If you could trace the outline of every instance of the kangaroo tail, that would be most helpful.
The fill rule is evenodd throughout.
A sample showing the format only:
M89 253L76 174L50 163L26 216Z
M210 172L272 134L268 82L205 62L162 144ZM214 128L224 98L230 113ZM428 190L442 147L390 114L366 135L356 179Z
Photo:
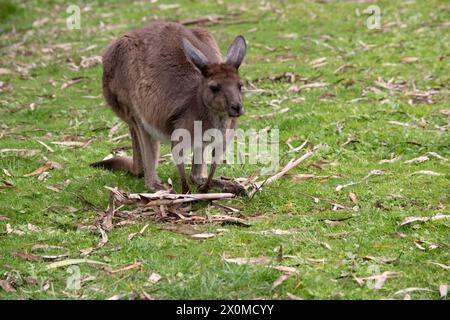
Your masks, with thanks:
M136 171L133 165L133 161L132 158L128 157L114 157L114 158L92 163L90 165L91 167L107 169L107 170L116 171L120 170L121 171L126 171L131 173L135 175L139 175L142 173Z

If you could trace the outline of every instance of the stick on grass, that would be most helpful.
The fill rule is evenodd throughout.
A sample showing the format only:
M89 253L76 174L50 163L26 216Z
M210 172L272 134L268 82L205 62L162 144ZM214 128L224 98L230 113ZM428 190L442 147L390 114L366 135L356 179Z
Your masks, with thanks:
M307 152L301 157L295 160L293 159L289 161L289 162L281 171L274 175L263 181L260 181L255 183L256 187L250 194L250 196L252 196L257 192L261 191L261 187L268 184L278 180L288 173L288 172L296 167L302 162L310 158L315 152L317 150L321 147L321 145L317 145L319 146L316 146L311 150Z

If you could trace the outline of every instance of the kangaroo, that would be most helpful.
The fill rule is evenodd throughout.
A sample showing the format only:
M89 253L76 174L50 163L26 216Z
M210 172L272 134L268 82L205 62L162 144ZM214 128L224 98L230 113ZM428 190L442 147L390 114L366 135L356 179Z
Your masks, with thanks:
M132 143L133 157L117 157L90 164L94 167L100 167L112 170L124 170L136 175L144 175L146 188L153 191L164 188L157 174L156 168L159 157L160 143L170 143L173 151L176 142L171 141L171 136L175 129L187 129L193 138L195 121L201 121L203 130L216 129L223 133L228 129L234 129L237 124L237 118L244 114L242 95L243 83L239 75L239 68L246 54L247 46L244 37L238 36L229 47L225 60L222 59L218 46L212 34L204 28L195 28L189 29L180 24L171 22L155 22L148 26L125 34L110 44L103 56L103 94L106 101L120 118L128 124ZM190 182L199 186L199 192L205 192L215 186L226 188L227 180L213 179L217 165L217 161L212 161L208 175L206 160L199 163L193 163L189 182L186 175L184 161L177 164L183 193L190 192ZM246 192L242 188L238 188L238 193ZM200 151L203 156L204 145Z

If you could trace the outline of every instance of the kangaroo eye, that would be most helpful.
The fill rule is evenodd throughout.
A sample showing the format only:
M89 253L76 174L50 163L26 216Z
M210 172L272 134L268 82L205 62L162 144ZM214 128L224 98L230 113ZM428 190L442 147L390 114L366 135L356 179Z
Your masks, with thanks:
M219 84L213 84L209 86L210 90L214 93L215 93L219 92L221 88Z

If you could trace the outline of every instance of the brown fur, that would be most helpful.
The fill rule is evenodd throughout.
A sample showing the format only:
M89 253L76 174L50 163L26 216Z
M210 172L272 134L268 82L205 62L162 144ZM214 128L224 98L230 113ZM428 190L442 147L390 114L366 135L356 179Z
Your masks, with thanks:
M158 189L162 187L156 172L156 166L159 156L159 147L160 141L166 142L175 129L184 128L193 133L194 121L202 121L203 130L214 128L222 130L236 127L236 118L243 112L238 69L243 56L239 59L239 63L232 64L236 59L236 48L234 57L223 63L220 52L212 33L200 28L188 29L180 24L167 22L157 22L148 26L126 34L114 41L107 49L103 56L103 93L106 101L117 115L129 125L133 146L133 159L119 157L91 164L95 167L102 167L113 170L126 170L137 175L144 174L146 186L150 189ZM206 183L202 190L207 192L216 166L211 167L210 177L205 182L206 164L194 165L191 174L191 181L197 183ZM190 59L182 40L187 40L206 57L208 64L204 69ZM189 188L183 165L178 166L184 192L188 192ZM221 89L219 93L214 93L210 87L218 84ZM237 105L241 108L236 115L236 111Z

